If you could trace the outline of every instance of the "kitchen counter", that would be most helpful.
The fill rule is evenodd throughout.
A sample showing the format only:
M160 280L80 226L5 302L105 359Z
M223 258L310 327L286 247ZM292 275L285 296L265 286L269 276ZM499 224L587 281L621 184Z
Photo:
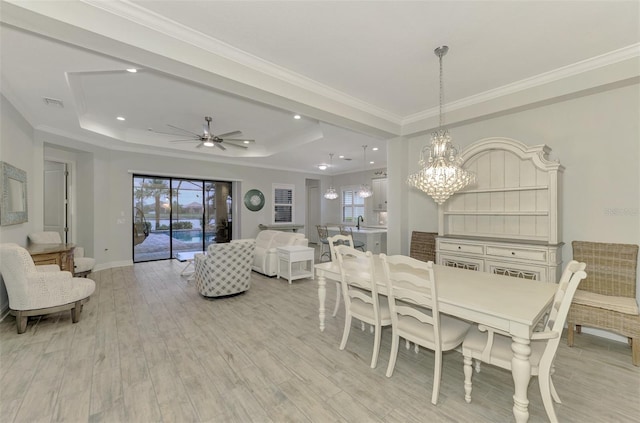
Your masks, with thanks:
M375 254L386 253L386 239L387 229L383 227L362 227L359 229L352 227L354 240L364 241L366 250L370 251ZM335 226L328 226L328 230L330 237L339 233L339 228Z

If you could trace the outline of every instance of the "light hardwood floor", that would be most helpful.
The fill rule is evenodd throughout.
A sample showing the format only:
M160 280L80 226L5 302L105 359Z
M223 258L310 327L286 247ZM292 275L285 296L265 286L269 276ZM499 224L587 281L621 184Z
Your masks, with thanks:
M179 275L184 265L175 261L163 261L107 270L92 274L98 288L84 309L79 324L72 324L69 311L29 321L27 332L17 336L14 317L8 316L0 324L0 421L5 422L351 422L512 422L512 379L507 371L487 365L474 378L473 403L464 402L462 356L457 352L445 353L439 405L430 405L433 365L433 354L423 349L417 354L401 347L393 378L384 377L390 349L390 329L384 329L378 368L369 369L373 335L353 328L345 352L338 349L343 326L342 306L337 318L328 317L325 333L318 330L316 282L302 279L293 283L253 274L252 288L247 293L227 299L207 300L199 296L192 282ZM640 369L632 366L629 346L587 335L579 335L573 349L560 344L554 381L564 403L555 407L561 422L637 422L640 415ZM531 422L547 422L536 381L533 377L529 390ZM329 283L327 305L335 301L335 284Z

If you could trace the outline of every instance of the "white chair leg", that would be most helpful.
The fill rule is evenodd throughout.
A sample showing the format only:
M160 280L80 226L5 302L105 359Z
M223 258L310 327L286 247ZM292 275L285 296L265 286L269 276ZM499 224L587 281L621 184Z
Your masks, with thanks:
M377 365L377 361L379 353L381 337L381 325L380 324L376 325L375 324L374 339L374 345L372 359L370 367L375 369Z
M361 330L364 331L365 331L365 323L363 322L361 322Z
M342 350L345 348L350 331L352 317L348 310L345 316L345 323L342 340L339 349Z
M442 364L442 351L435 351L435 356L434 377L432 395L431 403L436 406L439 395L439 391L441 378Z
M416 344L414 344L414 350L416 354L419 353L419 346L416 342Z
M464 366L463 367L465 379L464 382L465 396L465 400L467 403L471 403L472 381L473 368L472 365L472 358L468 356L464 356L463 359Z
M544 375L540 374L539 377L539 382L541 395L546 412L551 423L557 423L558 421L555 412L551 396L550 390L551 380L550 375Z
M475 360L475 369L476 373L480 373L481 369L481 363L483 363L479 360Z
M405 343L407 351L409 348L410 350L410 343L409 341L405 339Z
M555 388L552 378L550 378L550 388L552 397L556 403L561 403L560 397L559 396Z
M337 289L336 296L336 302L333 313L332 317L336 317L339 307L340 303L341 293L341 283L339 282L337 283L336 284Z
M386 377L391 377L394 369L397 357L399 345L399 337L396 333L392 333L392 341L391 350L388 367L386 373Z
M372 325L370 325L370 333L372 333L373 335L374 331L374 326Z

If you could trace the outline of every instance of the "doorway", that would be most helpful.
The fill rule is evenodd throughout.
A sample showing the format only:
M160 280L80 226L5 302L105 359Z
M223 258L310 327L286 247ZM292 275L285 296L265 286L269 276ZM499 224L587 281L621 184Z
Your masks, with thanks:
M224 243L231 241L232 225L232 183L224 181L213 181L167 177L133 175L133 262L139 262L174 258L179 252L203 252L211 243Z
M68 223L69 217L69 212L68 208L69 202L69 193L68 180L69 174L66 163L44 160L44 167L44 231L53 231L59 233L63 243L69 242L70 236Z

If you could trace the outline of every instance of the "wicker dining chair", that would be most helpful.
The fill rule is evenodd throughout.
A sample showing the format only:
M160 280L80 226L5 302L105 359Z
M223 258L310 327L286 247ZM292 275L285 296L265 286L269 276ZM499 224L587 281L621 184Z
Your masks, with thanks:
M568 326L568 345L573 347L575 331L580 333L582 325L611 331L621 335L627 337L632 349L632 364L640 367L640 316L636 296L636 282L638 255L638 245L577 241L573 241L573 259L586 263L588 276L582 283L576 293L567 318Z

